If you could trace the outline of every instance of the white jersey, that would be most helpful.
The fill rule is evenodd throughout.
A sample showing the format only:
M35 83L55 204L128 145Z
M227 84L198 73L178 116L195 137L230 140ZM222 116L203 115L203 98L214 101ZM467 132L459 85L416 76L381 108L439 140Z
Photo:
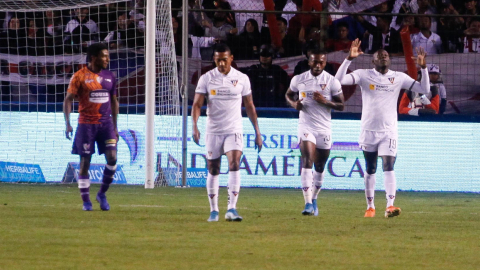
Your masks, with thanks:
M340 82L335 77L324 71L316 77L312 75L310 69L308 71L293 77L291 81L290 88L293 92L299 92L299 99L303 99L302 103L303 107L299 114L299 127L307 127L313 131L330 130L331 128L331 108L319 103L313 99L313 92L319 92L324 96L326 100L331 101L332 97L342 93Z
M411 89L415 82L411 77L404 73L389 70L386 74L382 74L374 69L360 69L344 76L352 76L355 84L359 85L362 92L362 113L361 122L362 130L382 132L387 131L397 131L397 103L399 95L401 89Z
M442 43L441 39L439 35L433 32L431 32L430 38L426 38L421 32L418 33L414 34L411 35L411 41L414 54L417 55L416 50L418 47L422 47L428 55L439 54L442 52Z
M195 93L204 94L208 96L207 103L207 122L206 133L218 135L239 133L243 132L241 109L242 97L251 94L251 86L248 76L231 67L230 72L226 75L219 72L217 68L211 70L200 77Z

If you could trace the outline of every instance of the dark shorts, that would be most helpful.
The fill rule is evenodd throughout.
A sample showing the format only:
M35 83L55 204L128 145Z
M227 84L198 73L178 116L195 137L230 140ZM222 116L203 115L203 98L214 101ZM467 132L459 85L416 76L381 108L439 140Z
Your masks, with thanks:
M87 156L91 155L95 153L95 141L97 144L99 155L104 154L106 150L117 150L117 138L114 129L112 121L107 121L100 124L79 124L76 131L72 149L72 154L77 154L81 156Z

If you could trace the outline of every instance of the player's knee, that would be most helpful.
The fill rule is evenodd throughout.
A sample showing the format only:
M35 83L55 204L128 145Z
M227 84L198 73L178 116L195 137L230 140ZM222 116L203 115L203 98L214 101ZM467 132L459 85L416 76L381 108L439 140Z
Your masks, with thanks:
M229 170L232 171L237 171L239 170L240 162L234 161L230 162L229 163Z
M210 167L209 169L208 167L208 172L212 175L219 175L220 173L220 168L216 167Z
M115 166L117 162L117 160L116 156L112 157L108 157L107 160L107 164L111 166Z
M301 159L302 163L302 168L307 168L311 169L313 167L313 163L312 159L311 159L307 157Z
M394 164L383 164L383 169L384 173L386 171L393 171L394 169Z
M369 174L375 174L376 172L376 165L372 165L368 166L367 164L367 167L366 172Z

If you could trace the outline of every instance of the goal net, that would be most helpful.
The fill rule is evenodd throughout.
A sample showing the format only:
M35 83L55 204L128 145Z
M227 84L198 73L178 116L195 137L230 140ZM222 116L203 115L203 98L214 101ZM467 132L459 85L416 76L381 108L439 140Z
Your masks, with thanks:
M145 1L105 0L37 0L33 1L5 0L0 2L0 140L2 147L0 154L0 182L54 183L75 181L79 158L71 154L72 142L65 138L65 124L62 105L70 79L75 72L86 66L86 51L89 45L99 42L107 43L110 54L109 68L117 77L117 93L120 105L120 113L118 117L118 129L120 137L118 143L118 169L113 183L132 184L144 184L146 162L154 162L156 170L156 184L161 185L176 185L178 181L177 173L181 162L181 123L177 68L177 63L173 44L172 21L170 11L170 0L156 0L156 29L150 33L156 36L156 56L145 54L146 23ZM149 161L145 158L145 99L146 87L145 64L147 58L154 59L156 67L154 81L155 102L154 129L154 159ZM93 183L101 180L105 158L94 153L91 160L90 176ZM75 100L71 120L72 127L76 129L78 104Z

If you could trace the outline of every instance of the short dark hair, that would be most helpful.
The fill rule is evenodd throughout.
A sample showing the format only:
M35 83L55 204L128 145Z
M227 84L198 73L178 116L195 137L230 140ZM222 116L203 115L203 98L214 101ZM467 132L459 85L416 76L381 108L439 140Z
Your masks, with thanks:
M349 27L349 26L347 22L342 21L342 22L337 23L336 26L337 29L341 27L343 27L347 28L348 31Z
M91 45L90 45L87 50L87 62L93 61L91 60L92 56L96 56L95 57L99 55L101 51L106 50L108 50L108 46L104 43L95 43Z
M228 45L224 43L219 43L214 45L214 54L215 52L222 53L229 52L231 55L231 51Z
M282 22L287 26L288 24L287 20L285 18L281 17L277 17L277 21L281 21Z
M327 53L323 50L318 47L316 47L311 50L311 55L327 55Z

